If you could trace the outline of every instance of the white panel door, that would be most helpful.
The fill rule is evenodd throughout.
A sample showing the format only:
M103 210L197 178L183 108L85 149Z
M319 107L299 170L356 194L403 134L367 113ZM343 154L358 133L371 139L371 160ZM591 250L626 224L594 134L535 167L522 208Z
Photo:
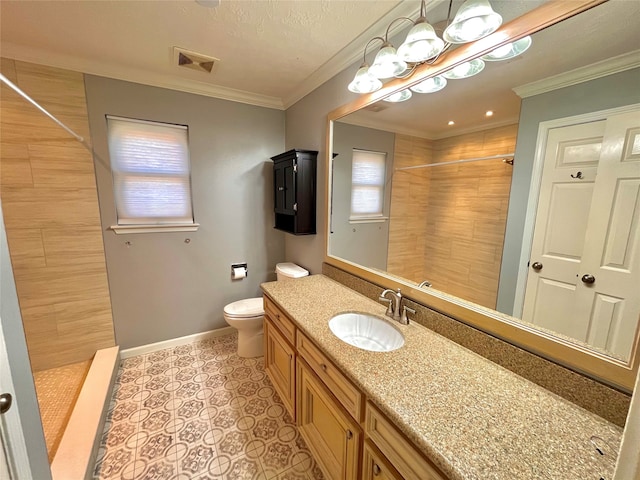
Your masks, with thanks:
M612 116L602 121L553 129L548 135L539 206L536 221L523 315L524 320L584 342L625 359L629 357L640 314L640 192L640 111Z
M586 235L582 266L579 276L582 284L577 290L576 309L578 316L584 317L588 328L586 341L591 345L618 355L626 359L631 350L640 313L640 210L640 112L627 113L608 118Z
M571 314L574 308L578 274L581 268L583 249L596 176L606 122L601 121L551 129L548 134L532 248L523 313L523 320L573 338L584 339L586 335L585 327Z

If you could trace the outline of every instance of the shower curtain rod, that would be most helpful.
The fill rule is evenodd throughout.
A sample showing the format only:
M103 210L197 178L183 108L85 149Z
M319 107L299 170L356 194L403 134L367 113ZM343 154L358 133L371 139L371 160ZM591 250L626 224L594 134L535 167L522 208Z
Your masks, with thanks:
M459 160L427 164L423 164L414 166L395 168L394 171L403 171L422 168L456 164L472 162L497 159L502 159L506 162L512 164L514 153L508 153L506 154L497 155L491 156L481 157Z
M36 102L18 87L10 81L7 77L0 73L0 81L4 82L12 89L34 106L44 114L65 130L79 141L84 144L84 138L76 133L59 120Z

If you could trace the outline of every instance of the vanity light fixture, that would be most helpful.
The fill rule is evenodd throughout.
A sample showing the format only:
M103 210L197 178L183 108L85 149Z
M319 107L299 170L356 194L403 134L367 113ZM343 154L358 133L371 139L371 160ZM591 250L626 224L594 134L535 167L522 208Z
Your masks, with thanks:
M472 42L484 37L496 31L502 25L502 17L493 10L488 0L466 0L458 11L453 21L445 30L443 36L447 42L455 44L460 44Z
M379 79L385 79L400 76L407 68L407 63L400 59L394 47L387 40L377 54L373 63L368 72Z
M412 97L412 93L410 89L407 89L396 92L384 98L384 101L395 103L402 102L408 100Z
M398 48L398 56L403 60L407 62L420 63L438 56L443 50L445 46L444 41L437 36L433 27L427 21L426 16L426 2L423 0L421 2L420 15L409 32L404 43Z
M364 48L363 61L348 89L352 92L364 94L374 92L383 87L381 79L404 78L410 76L418 65L435 62L443 52L453 44L473 42L492 33L502 25L502 17L493 10L488 0L465 0L450 24L452 1L450 0L443 40L438 37L433 27L426 20L426 0L421 0L419 18L414 21L406 17L400 17L393 20L388 26L384 37L373 37ZM401 92L386 101L393 102L404 101L410 98L412 91L418 93L432 93L440 90L446 86L446 79L457 79L468 78L481 72L485 65L481 58L464 63L437 77L428 79ZM531 43L530 36L496 49L482 58L492 61L511 58L525 51ZM413 24L403 44L396 50L388 40L390 28L399 21L407 21ZM366 60L367 50L372 43L378 41L382 43L371 67Z
M368 64L365 61L358 70L354 79L348 86L348 90L355 93L370 93L379 90L382 86L382 82L370 73Z
M461 79L468 78L475 75L479 73L484 69L485 65L484 61L480 59L475 59L468 62L465 62L457 66L450 70L443 73L442 76L448 79Z
M455 125L455 122L452 120L451 119L448 123L449 126Z
M510 59L521 54L531 46L532 40L530 36L527 36L514 42L512 42L497 48L488 54L481 57L484 61L498 61Z
M493 116L494 112L490 110L488 110L485 114L486 117L490 117Z

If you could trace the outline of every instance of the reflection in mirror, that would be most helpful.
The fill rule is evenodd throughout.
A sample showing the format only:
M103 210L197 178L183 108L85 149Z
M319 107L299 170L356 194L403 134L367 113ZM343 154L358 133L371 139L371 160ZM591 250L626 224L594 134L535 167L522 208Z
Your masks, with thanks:
M631 19L640 15L637 2L608 2L535 34L530 48L522 55L503 62L489 62L483 72L472 78L449 81L444 89L428 94L414 93L410 100L400 103L377 102L334 122L332 151L334 155L329 255L378 271L418 284L426 280L432 289L517 318L520 323L625 361L630 360L640 314L640 175L640 110L627 106L640 103L637 85L640 80L640 33ZM382 206L377 218L354 218L352 210L352 159L355 149L387 154L384 171L385 187L381 193L370 190L371 201Z

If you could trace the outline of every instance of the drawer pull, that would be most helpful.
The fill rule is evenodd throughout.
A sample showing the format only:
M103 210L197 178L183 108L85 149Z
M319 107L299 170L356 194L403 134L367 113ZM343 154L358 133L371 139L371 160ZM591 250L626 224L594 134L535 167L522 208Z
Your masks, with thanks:
M351 430L347 430L346 434L346 438L349 440L351 440L353 437L353 432Z
M373 472L374 476L379 476L381 472L381 469L379 465L375 464L373 466Z

